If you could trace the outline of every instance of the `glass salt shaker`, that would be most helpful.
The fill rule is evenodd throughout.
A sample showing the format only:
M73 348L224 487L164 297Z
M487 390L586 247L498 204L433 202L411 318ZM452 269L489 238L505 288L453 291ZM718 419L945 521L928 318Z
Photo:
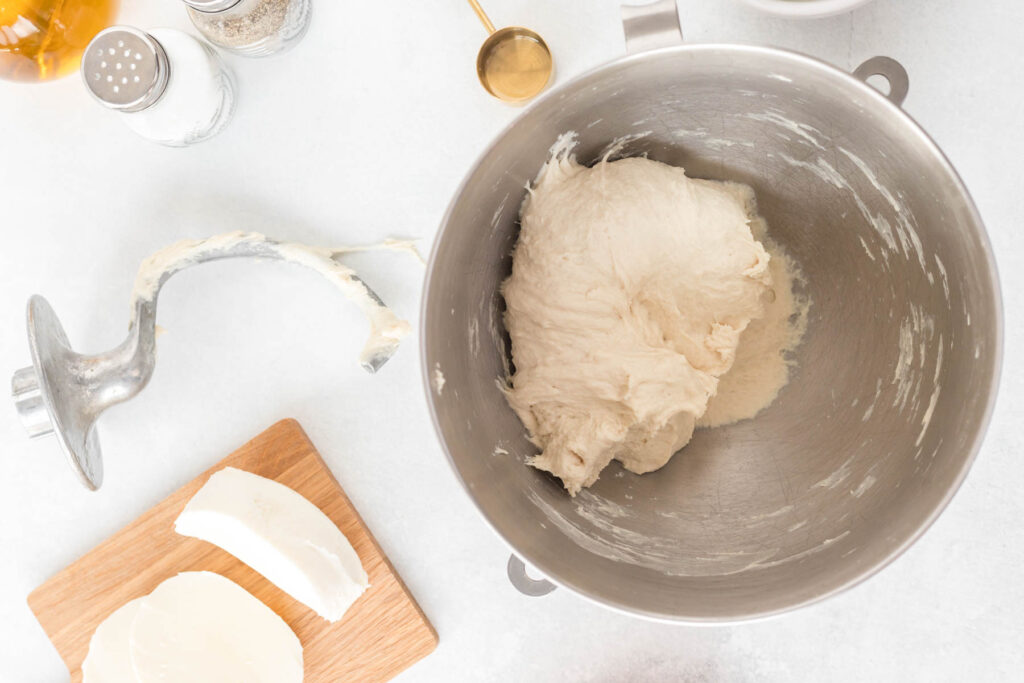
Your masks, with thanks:
M187 6L187 10L194 25L210 42L224 49L246 56L254 57L270 55L288 49L300 40L307 30L311 14L311 0L182 0Z
M144 138L169 146L185 146L208 139L220 131L229 120L234 107L235 91L233 78L213 49L191 36L175 29L161 28L146 32L132 27L116 26L99 32L88 45L82 59L81 72L88 90L101 104L120 113L125 124Z

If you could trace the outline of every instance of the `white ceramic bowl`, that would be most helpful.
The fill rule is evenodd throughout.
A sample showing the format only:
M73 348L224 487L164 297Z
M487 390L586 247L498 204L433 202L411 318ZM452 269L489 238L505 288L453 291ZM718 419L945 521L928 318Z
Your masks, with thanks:
M816 18L840 14L851 10L870 1L871 0L743 0L748 4L756 8L769 13L784 16L798 18Z

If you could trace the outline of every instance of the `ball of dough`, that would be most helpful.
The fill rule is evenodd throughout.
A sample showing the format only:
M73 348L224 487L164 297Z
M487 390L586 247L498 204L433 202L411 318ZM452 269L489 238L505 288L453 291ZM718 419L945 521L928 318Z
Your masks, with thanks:
M763 317L772 282L768 253L751 232L750 223L756 212L752 191L744 185L688 178L683 169L642 158L629 158L585 168L569 157L556 155L543 169L521 212L522 227L514 253L512 274L503 284L514 369L507 397L541 451L530 463L559 477L571 495L592 484L613 458L635 473L646 473L661 467L690 440L696 421L704 414L722 376L731 369L742 333L753 320Z

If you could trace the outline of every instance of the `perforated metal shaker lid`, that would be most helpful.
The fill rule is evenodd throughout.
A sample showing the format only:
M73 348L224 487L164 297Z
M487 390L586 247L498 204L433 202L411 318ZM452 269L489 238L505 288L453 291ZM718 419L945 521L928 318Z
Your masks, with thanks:
M131 27L115 26L99 32L89 44L82 58L81 72L87 88L94 97L105 106L119 111L134 112L147 108L158 100L166 88L170 67L167 56L162 46L149 34Z

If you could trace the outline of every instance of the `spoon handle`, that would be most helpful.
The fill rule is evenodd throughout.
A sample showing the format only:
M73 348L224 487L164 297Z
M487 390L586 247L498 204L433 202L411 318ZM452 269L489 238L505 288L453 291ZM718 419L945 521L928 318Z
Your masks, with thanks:
M487 30L490 35L496 31L495 27L481 6L478 0L468 0L473 9Z

